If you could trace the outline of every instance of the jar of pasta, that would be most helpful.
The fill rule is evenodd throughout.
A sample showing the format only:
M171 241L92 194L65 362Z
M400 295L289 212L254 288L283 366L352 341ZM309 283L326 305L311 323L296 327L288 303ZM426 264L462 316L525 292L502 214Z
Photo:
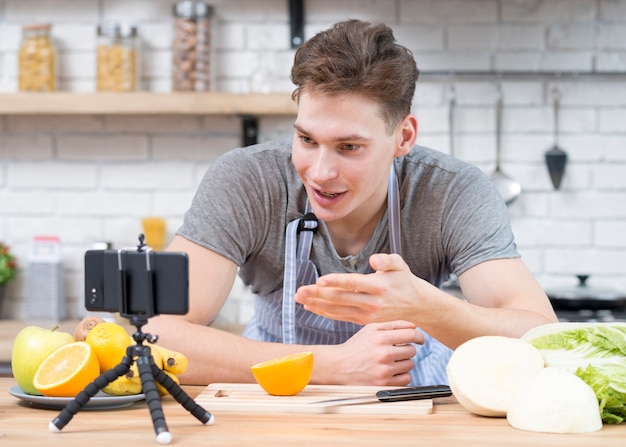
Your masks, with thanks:
M203 1L182 0L174 4L174 33L172 50L173 54L173 60L172 87L174 91L208 91L211 87L211 67L210 63L211 45L211 19L213 12L212 6L208 5Z
M133 91L137 89L138 81L138 45L137 30L135 26L113 23L98 25L97 63L97 78L96 87L97 91Z
M24 25L22 31L22 41L18 56L19 76L18 86L20 91L52 91L56 90L56 52L50 37L51 24L35 24L33 25Z

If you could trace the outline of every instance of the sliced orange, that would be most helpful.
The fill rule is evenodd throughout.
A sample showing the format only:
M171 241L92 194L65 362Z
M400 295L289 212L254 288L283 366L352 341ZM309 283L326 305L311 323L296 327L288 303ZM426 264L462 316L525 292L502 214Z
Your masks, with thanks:
M306 352L292 354L273 359L256 364L251 367L252 372L256 380L259 384L268 394L280 396L288 396L297 394L304 389L309 382L312 374L313 366L313 352Z
M119 324L111 322L106 322L98 324L88 332L85 340L92 348L97 356L101 372L105 372L119 364L126 353L127 347L132 343L127 330Z
M74 397L90 383L97 378L100 372L98 360L91 346L85 342L73 342L61 347L48 356L39 367L35 374L33 381L34 387L45 396L52 397Z

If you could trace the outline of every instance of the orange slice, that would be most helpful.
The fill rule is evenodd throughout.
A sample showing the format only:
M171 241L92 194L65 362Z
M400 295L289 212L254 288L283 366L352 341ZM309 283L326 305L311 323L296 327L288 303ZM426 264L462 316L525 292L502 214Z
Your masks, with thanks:
M52 397L74 397L99 375L100 371L97 357L90 345L85 342L74 342L61 347L48 356L42 363L35 374L33 381L34 387L45 396Z
M301 352L273 359L253 365L251 369L256 380L263 389L270 395L285 396L295 395L304 389L309 382L312 374L313 366L313 352Z

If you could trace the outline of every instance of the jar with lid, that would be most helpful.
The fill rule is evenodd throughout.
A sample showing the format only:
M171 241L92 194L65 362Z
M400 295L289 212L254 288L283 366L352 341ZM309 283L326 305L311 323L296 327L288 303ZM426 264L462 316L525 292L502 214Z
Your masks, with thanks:
M172 81L172 87L174 91L207 91L211 89L211 63L210 59L211 49L211 20L213 13L213 7L202 1L185 0L177 2L174 6L173 66Z
M52 91L56 90L56 52L50 36L51 24L34 24L22 26L22 41L18 56L19 76L18 87L20 91Z
M107 23L98 25L97 31L98 35L97 54L97 74L96 87L97 91L133 91L137 89L139 76L138 69L138 49L137 27L125 24Z

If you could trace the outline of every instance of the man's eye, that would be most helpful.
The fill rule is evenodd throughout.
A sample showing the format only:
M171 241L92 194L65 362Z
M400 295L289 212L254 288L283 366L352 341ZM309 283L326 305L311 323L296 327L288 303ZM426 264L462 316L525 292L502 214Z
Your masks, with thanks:
M311 145L315 143L315 141L314 140L310 138L305 136L300 136L301 139L304 144Z
M359 148L361 146L357 144L344 144L343 147L344 150L349 151L353 151Z

